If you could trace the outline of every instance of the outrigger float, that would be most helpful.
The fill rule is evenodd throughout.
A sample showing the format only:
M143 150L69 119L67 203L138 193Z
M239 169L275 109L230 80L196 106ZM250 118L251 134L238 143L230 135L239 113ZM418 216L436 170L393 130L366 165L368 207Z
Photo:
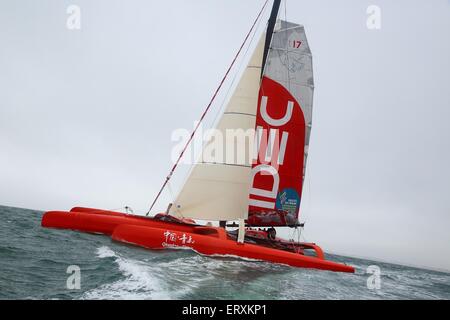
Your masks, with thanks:
M234 162L228 157L214 159L203 157L194 165L188 178L173 204L169 205L167 212L147 217L172 176L199 126L199 122L152 204L146 216L90 208L76 207L69 211L52 211L44 213L42 227L65 229L109 235L113 240L154 250L188 248L207 256L231 256L259 260L297 267L354 273L354 267L326 260L322 249L314 243L287 241L276 237L275 227L303 227L299 223L300 197L303 186L312 120L312 103L314 86L311 54L303 26L277 19L281 0L274 0L272 11L265 31L262 35L244 72L217 125L217 130L224 133L229 129L254 130L255 147L245 142L226 141L227 149L229 144L248 155L254 149L253 158L240 163ZM268 2L266 1L216 92L201 118L203 120L232 67L254 30ZM219 227L199 224L194 220L209 221L219 221Z

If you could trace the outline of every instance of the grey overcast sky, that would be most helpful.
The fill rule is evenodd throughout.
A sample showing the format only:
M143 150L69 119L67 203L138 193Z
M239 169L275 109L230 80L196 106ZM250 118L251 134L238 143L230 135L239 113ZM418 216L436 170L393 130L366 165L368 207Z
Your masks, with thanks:
M191 128L200 115L262 5L264 0L182 0L162 1L74 0L68 1L0 0L0 204L45 210L64 209L79 205L112 209L129 205L139 212L146 211L171 166L171 132L178 128ZM307 1L289 0L287 4L287 19L304 24L313 54L316 84L313 127L306 183L302 205L302 220L306 220L305 238L320 244L327 250L357 256L377 258L395 262L450 270L450 90L450 1L446 0L313 0ZM66 29L67 7L73 3L81 8L81 30ZM378 5L381 10L381 30L369 30L366 25L368 5ZM166 192L158 208L164 209L171 196ZM176 176L171 190L176 193L182 179ZM187 169L185 165L177 174L182 176Z

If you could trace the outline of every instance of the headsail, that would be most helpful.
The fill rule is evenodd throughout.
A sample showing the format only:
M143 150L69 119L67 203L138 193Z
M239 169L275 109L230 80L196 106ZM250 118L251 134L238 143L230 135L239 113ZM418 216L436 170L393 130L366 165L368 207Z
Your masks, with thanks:
M214 139L206 144L199 161L194 166L182 189L171 208L170 213L177 216L205 220L229 220L246 219L248 212L248 197L250 186L250 178L252 162L251 156L246 157L240 160L230 156L226 153L231 149L240 151L236 154L244 155L252 155L252 149L253 135L253 130L255 126L260 78L261 73L265 34L263 34L222 116L217 125L217 130L226 138L227 130L252 131L251 136L244 140L224 139L225 143L223 156L216 155L212 157L208 153L211 144L215 143Z
M256 121L257 148L258 158L252 167L252 187L250 191L249 216L248 223L255 226L278 226L295 225L298 220L302 188L305 172L312 118L312 107L314 84L313 78L312 57L303 26L278 20L272 39L263 73L258 102L258 109Z
M258 226L292 226L297 224L303 183L305 172L312 118L312 106L314 85L311 54L303 26L276 19L280 1L276 0L266 32L261 38L246 69L217 126L224 138L223 156L211 156L208 151L213 140L206 145L199 160L194 166L184 186L170 209L171 214L181 217L216 221L246 219L249 225ZM244 140L228 139L227 130L245 131L253 129L252 134ZM239 150L241 155L250 155L242 160L227 156L230 149Z

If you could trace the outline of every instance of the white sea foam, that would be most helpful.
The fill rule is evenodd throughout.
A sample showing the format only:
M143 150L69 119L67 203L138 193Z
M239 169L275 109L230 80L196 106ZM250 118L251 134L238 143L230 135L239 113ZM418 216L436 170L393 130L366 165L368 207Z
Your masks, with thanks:
M100 259L113 257L123 277L115 282L102 285L92 290L88 291L83 295L82 299L130 299L134 300L151 299L161 299L163 300L179 298L181 294L186 292L182 290L172 290L167 287L161 277L161 271L159 266L155 266L145 262L132 259L126 258L116 253L108 247L104 246L97 249L97 255Z
M97 248L97 256L102 259L113 258L123 277L112 283L108 283L87 292L83 295L82 299L178 299L192 292L207 283L215 282L219 276L225 274L231 277L244 271L264 269L265 263L250 259L238 259L234 256L225 255L218 259L211 258L204 255L184 255L168 261L160 261L154 264L150 261L144 261L127 258L106 246Z
M106 246L103 246L97 249L97 255L99 258L116 257L116 254L110 248Z

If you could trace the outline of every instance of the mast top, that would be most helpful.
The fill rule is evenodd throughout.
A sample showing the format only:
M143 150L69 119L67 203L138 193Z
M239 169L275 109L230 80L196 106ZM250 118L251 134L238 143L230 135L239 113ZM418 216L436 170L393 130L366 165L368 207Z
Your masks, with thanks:
M261 78L262 78L270 46L272 39L272 37L274 30L281 2L281 0L274 0L274 1L270 17L268 21L268 25L266 35L264 51L262 63Z

